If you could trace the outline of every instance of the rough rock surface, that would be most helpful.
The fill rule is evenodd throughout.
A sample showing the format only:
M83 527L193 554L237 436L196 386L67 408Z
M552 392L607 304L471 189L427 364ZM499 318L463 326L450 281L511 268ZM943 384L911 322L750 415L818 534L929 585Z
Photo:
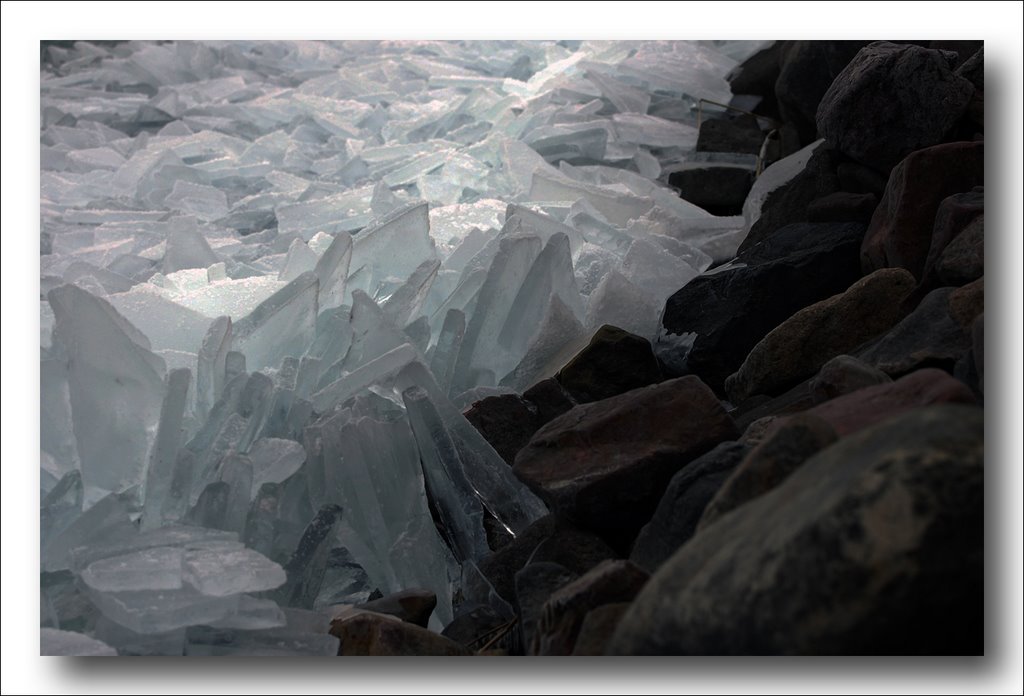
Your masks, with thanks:
M747 454L708 503L697 525L697 533L706 528L728 512L762 495L777 486L810 457L830 445L839 438L830 423L812 415L798 414L776 422L761 442Z
M675 340L658 351L663 360L670 359L676 368L698 376L717 392L721 390L727 377L738 369L752 348L769 332L799 309L843 291L861 276L857 252L861 239L853 226L844 226L846 232L837 237L831 235L820 245L770 261L754 263L741 257L740 261L754 265L731 268L699 276L670 297L666 303L662 321L665 334L683 337L685 341Z
M850 393L862 388L892 382L891 378L884 372L850 355L839 355L825 363L811 382L810 389L812 398L816 404Z
M932 241L932 233L937 212L944 198L984 184L984 142L955 142L922 149L910 154L893 169L884 194L874 214L864 239L861 252L865 273L885 267L904 267L921 280Z
M820 654L981 654L984 649L983 476L984 427L982 410L965 406L941 406L917 410L845 439L817 454L776 489L726 516L695 537L655 573L620 622L607 652L611 654Z
M738 437L735 425L711 390L697 378L690 376L631 391L599 402L580 405L543 427L517 457L513 471L557 514L584 527L617 538L631 538L650 517L671 476L687 463L721 442Z
M751 351L737 372L726 380L725 387L732 401L736 403L757 393L777 394L818 371L827 360L857 348L867 341L891 329L902 317L902 302L914 288L916 282L910 273L902 269L881 269L859 280L842 293L816 303L797 312L766 335Z
M356 606L359 609L394 616L403 620L426 628L430 617L437 604L437 596L429 590L415 589L409 589L382 597Z
M838 150L860 162L883 171L890 169L910 152L939 144L964 113L974 93L974 87L969 80L954 74L957 54L910 45L876 42L863 48L836 78L822 98L817 110L816 122L819 133Z
M491 396L476 402L463 415L481 434L509 466L514 462L516 454L525 445L540 426L537 410L530 402L515 394L504 394L496 396Z
M925 297L917 308L874 344L858 354L860 359L894 377L902 375L921 367L939 367L951 372L953 364L970 348L970 337L964 329L983 308L978 301L976 288L964 286L967 290L955 296L955 288L941 288L933 291ZM961 313L960 321L954 318L953 313L958 307ZM974 283L984 283L982 278Z
M613 326L605 325L596 332L588 345L567 363L555 377L569 395L578 403L597 401L661 381L662 377L659 365L650 344L646 339Z
M893 382L865 388L826 402L806 411L807 415L819 418L829 423L839 435L845 436L908 411L926 406L947 403L973 404L975 399L967 387L941 370L927 368L915 371Z
M748 445L738 442L723 442L707 453L687 465L672 478L650 522L641 530L630 554L630 560L647 571L653 572L693 535L706 506L750 449Z
M571 655L585 617L592 610L605 604L628 602L634 598L648 580L649 574L629 561L618 560L605 562L552 594L543 607L529 652L536 655Z

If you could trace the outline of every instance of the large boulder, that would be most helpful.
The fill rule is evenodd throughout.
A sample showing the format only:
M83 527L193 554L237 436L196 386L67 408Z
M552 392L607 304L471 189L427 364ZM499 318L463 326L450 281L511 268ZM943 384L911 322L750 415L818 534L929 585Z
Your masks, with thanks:
M725 388L732 401L737 404L753 394L777 394L816 373L829 359L848 352L892 328L903 317L902 301L915 287L914 276L902 269L881 269L857 281L844 292L811 305L797 312L766 335L751 351L737 372L726 379Z
M648 521L674 472L723 441L736 439L738 433L733 422L711 390L697 378L690 375L632 391L602 401L580 405L544 426L518 455L513 472L547 503L554 513L598 533L616 548L618 542L632 541L640 527Z
M596 535L577 528L566 522L549 515L532 524L502 548L479 561L478 568L499 595L509 603L515 600L515 577L517 572L529 563L554 561L578 575L585 573L602 561L618 555Z
M594 334L589 344L566 364L554 377L577 404L597 401L661 381L662 377L660 367L648 340L614 326L604 325Z
M914 411L844 439L814 456L774 490L725 516L692 539L654 574L622 619L607 650L609 654L655 655L786 654L792 655L909 654L980 655L984 650L984 418L981 408L962 406L940 406Z
M841 436L846 436L909 411L927 406L947 403L974 404L975 399L968 387L941 370L930 368L924 368L913 372L895 381L861 389L825 402L807 410L804 415L824 420Z
M557 590L577 579L580 575L555 562L531 562L520 570L515 577L516 600L515 606L519 624L519 633L522 645L522 652L529 653L534 643L537 628L544 606L548 600Z
M885 373L850 355L839 355L825 363L811 382L809 386L812 400L817 404L867 387L892 382L891 378Z
M758 114L772 117L778 117L778 107L775 95L775 85L780 72L780 62L784 42L776 41L771 45L759 51L734 68L726 77L734 95L756 95L762 99L754 110Z
M706 506L750 449L748 445L738 442L723 442L707 453L693 461L673 476L650 522L642 528L631 551L630 560L649 572L653 572L693 535Z
M953 366L971 346L969 331L970 323L983 309L983 278L961 288L940 288L929 293L921 302L918 307L875 343L858 353L860 359L894 377L900 376L924 366L941 368L952 373Z
M978 215L949 244L941 253L934 267L935 275L940 285L961 286L981 278L984 274L984 215Z
M743 459L708 503L697 525L697 534L730 511L764 494L777 486L810 457L835 442L839 438L834 428L824 420L809 414L797 415L777 421L765 436Z
M528 653L533 655L564 656L572 654L584 620L589 613L596 608L606 604L629 602L634 598L648 580L649 574L629 561L617 560L603 563L586 574L555 591L544 605Z
M890 169L910 152L941 143L963 115L974 93L974 85L953 72L958 57L955 53L930 49L914 45L875 42L863 48L836 78L822 98L817 110L816 123L821 136L840 151L858 161L882 171Z
M684 199L715 215L722 216L739 215L742 211L743 205L754 181L754 170L747 166L727 164L708 164L688 166L669 175L669 184L679 190L679 195Z
M509 465L513 463L517 453L525 445L540 426L537 410L530 402L515 394L503 394L485 398L472 404L471 408L464 413L465 417Z
M937 210L931 237L931 243L922 276L922 286L918 292L923 296L927 291L943 285L937 267L947 248L958 239L972 224L976 219L984 214L984 187L979 186L969 192L955 194L944 199ZM970 280L981 277L980 273Z
M701 152L725 152L734 153L759 154L765 137L760 128L756 118L744 115L736 118L707 118L701 123L695 150Z
M699 276L675 293L667 300L662 319L664 333L659 339L659 356L682 374L695 374L720 393L726 378L738 369L752 348L769 332L797 311L811 304L844 291L861 276L858 254L864 227L856 224L797 225L781 231L776 236L738 256L739 265Z
M840 181L837 173L840 159L837 153L825 144L821 144L811 154L803 169L786 182L769 192L761 204L759 216L751 224L747 235L739 247L740 254L788 225L808 221L809 206L815 201L840 190Z
M437 604L437 598L434 592L422 589L410 589L395 593L357 605L357 609L395 616L400 619L426 628L430 617Z
M808 144L817 137L816 115L823 97L837 78L867 42L861 41L810 41L787 41L782 51L780 71L775 87L781 117L795 126L803 144Z
M904 267L921 280L932 241L932 232L939 207L945 198L984 184L984 142L955 142L926 148L911 153L892 170L885 192L875 212L863 241L861 252L864 271L868 272L885 267Z

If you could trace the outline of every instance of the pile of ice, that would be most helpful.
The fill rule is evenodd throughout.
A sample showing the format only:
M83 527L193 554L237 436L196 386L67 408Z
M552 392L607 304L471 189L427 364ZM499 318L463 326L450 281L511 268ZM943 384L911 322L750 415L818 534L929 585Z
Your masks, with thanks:
M728 101L727 72L760 46L750 43L554 42L134 43L49 47L41 78L41 371L42 617L44 653L115 647L122 654L333 654L338 643L325 632L329 607L415 586L437 592L436 630L473 602L501 604L474 567L493 534L519 531L547 512L459 411L481 395L525 388L551 374L604 322L653 336L665 298L716 261L731 257L743 232L742 218L717 218L681 199L662 182L672 168L694 158L696 98Z

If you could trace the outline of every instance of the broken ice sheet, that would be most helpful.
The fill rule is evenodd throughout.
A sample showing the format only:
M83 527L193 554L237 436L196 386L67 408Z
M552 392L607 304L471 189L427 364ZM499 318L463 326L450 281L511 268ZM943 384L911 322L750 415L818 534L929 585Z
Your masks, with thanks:
M251 549L230 547L224 548L211 547L186 551L183 557L183 576L185 581L204 595L223 597L242 593L259 592L275 589L286 582L285 571L278 565Z

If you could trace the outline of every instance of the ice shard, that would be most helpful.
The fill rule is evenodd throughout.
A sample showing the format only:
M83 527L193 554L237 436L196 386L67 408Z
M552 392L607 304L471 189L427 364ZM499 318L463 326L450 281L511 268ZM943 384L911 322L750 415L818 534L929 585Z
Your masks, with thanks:
M247 367L251 370L278 365L283 357L290 355L297 356L302 355L315 336L315 326L317 311L318 278L314 272L306 272L264 301L250 313L235 323L232 329L232 342L236 349L246 354Z
M163 525L163 508L165 500L170 491L178 458L178 454L182 436L182 423L192 374L186 369L171 370L167 378L167 387L162 407L156 435L149 458L144 490L144 502L141 526L144 531Z
M420 310L441 265L440 261L435 259L429 259L420 264L403 284L389 296L382 306L383 313L396 326L405 326L419 316Z
M497 382L496 372L506 372L511 367L507 352L499 349L498 336L515 297L513 293L518 291L541 249L540 240L535 236L502 239L499 251L488 272L473 314L468 323L453 373L452 383L455 393L479 385L492 385Z
M483 510L469 481L457 449L427 393L420 387L411 387L403 392L403 398L419 451L421 464L428 493L440 514L445 534L457 560L475 560L489 553L483 526Z
M230 350L232 339L232 325L230 317L222 316L211 323L198 351L195 394L195 413L198 420L204 421L223 391L227 379L226 368L227 355Z
M73 425L84 485L111 491L118 491L140 482L150 446L151 433L158 420L163 398L164 361L150 351L148 340L108 303L72 285L65 285L50 291L48 297L56 318L56 332L69 358L68 382Z
M465 314L458 309L449 309L446 315L431 357L430 369L436 379L439 387L447 394L450 388L456 360L458 356L465 331Z
M345 297L346 283L350 267L353 245L351 236L343 232L336 235L328 247L317 261L313 269L319 284L317 300L319 311L333 308L342 305Z
M314 270L320 257L300 238L294 238L289 247L283 267L278 275L278 280L289 282L305 272Z

